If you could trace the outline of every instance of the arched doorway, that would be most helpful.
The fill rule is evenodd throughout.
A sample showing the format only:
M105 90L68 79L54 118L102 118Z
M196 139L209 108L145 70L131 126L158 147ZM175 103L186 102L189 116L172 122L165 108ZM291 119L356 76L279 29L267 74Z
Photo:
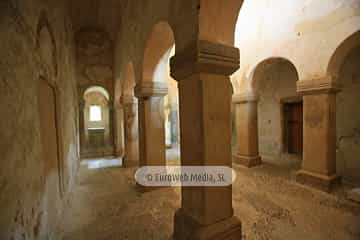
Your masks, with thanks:
M82 128L83 132L83 140L81 146L81 152L83 158L92 158L99 157L112 156L114 152L113 145L112 133L111 108L111 101L110 96L107 90L100 86L91 86L86 89L83 94L83 99L84 103L82 107L83 113L83 124Z
M289 61L283 58L270 58L257 65L252 74L252 85L254 93L258 98L258 123L259 145L259 151L261 156L264 161L269 161L275 163L291 160L300 160L302 153L302 144L303 140L302 129L302 121L303 117L302 110L302 98L297 94L296 87L296 83L298 80L298 74L294 65Z
M164 97L168 94L169 68L169 60L171 52L175 42L173 31L167 22L158 22L152 29L147 39L145 47L143 63L142 77L137 83L135 89L135 94L138 99L139 105L139 138L140 160L140 166L147 166L149 165L166 166L166 120L164 105Z

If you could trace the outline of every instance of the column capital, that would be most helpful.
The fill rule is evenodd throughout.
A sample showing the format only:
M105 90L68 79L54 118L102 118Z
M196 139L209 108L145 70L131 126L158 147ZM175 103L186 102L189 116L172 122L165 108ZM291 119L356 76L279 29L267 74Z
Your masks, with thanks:
M168 87L166 82L159 82L149 81L145 81L141 83L136 85L135 90L135 94L137 98L142 97L161 96L166 96L164 95L168 94Z
M171 71L171 76L177 80L182 80L195 73L206 73L224 75L228 76L235 72L239 67L239 60L240 56L239 49L234 47L211 42L202 40L199 40L197 45L186 49L180 53L176 53L176 55L172 57L170 61Z
M232 98L232 102L236 104L239 104L251 102L257 102L258 100L258 96L256 94L252 93L241 93L237 94L233 94Z
M137 103L137 98L135 96L131 95L122 95L120 99L121 104L124 105L129 104L133 104Z
M342 86L337 82L336 78L330 76L326 76L326 77L307 80L302 80L297 82L297 92L302 95L309 95L325 93L336 93L340 91Z

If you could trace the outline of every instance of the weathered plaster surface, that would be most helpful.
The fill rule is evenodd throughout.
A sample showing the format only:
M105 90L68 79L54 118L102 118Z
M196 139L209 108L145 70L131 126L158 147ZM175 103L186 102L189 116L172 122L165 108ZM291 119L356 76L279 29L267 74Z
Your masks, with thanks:
M360 163L359 159L360 153L360 113L357 106L359 102L360 98L359 94L360 90L360 47L358 47L348 56L342 67L339 78L339 82L343 85L342 91L337 96L337 165L338 172L347 180L354 181L360 183Z
M49 235L55 227L56 219L49 219L50 215L57 218L61 212L61 200L57 199L55 209L47 209L48 194L45 190L51 188L51 180L44 177L44 163L47 159L42 158L37 96L39 77L42 76L57 86L59 93L58 99L60 104L58 127L62 134L61 152L63 164L63 180L66 192L74 183L74 176L78 168L77 127L77 95L74 64L75 64L74 46L71 22L63 2L59 1L14 1L6 0L0 2L0 29L1 33L0 70L0 114L3 118L0 122L0 150L3 164L0 169L0 208L2 212L0 216L0 239L50 239ZM49 23L37 34L39 17L45 15ZM39 41L39 48L35 45ZM53 62L62 63L57 65Z
M282 104L285 99L297 96L296 89L297 73L295 68L288 62L279 60L272 63L270 61L268 66L265 66L262 72L255 76L256 86L256 91L259 96L258 109L259 153L264 159L276 159L278 161L284 151L283 140L283 113Z
M267 0L261 0L257 1L245 1L240 12L238 20L235 41L235 45L241 49L241 59L239 71L234 74L232 80L236 92L240 92L251 90L251 73L259 62L270 57L282 57L291 61L297 67L299 74L299 80L308 80L321 78L327 75L327 68L331 57L337 48L346 38L359 29L360 23L360 2L356 0L343 0L335 1L331 0L317 1L299 1L297 2L285 0L274 2Z

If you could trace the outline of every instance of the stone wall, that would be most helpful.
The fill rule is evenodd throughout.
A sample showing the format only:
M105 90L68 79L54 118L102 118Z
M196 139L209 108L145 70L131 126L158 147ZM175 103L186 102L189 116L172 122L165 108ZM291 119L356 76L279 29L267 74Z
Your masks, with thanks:
M263 71L256 76L257 93L259 97L258 108L258 116L259 148L260 156L265 160L270 160L279 161L285 152L283 135L284 131L283 116L283 108L282 104L286 101L297 96L296 88L297 74L296 69L288 62L279 60L272 63L270 62L268 66L264 67Z
M85 101L84 110L84 118L85 140L84 148L82 151L82 157L96 157L111 156L113 153L111 134L110 121L110 109L111 103L109 103L105 96L98 92L89 92L84 97ZM101 107L101 121L90 121L90 105L97 105ZM102 136L98 136L103 139L94 145L93 140L91 138L90 129L94 129L95 128L102 128Z
M0 30L2 49L0 53L0 114L3 118L0 122L0 149L2 158L0 170L0 207L2 211L0 217L0 239L52 239L57 236L51 236L55 231L57 219L61 214L62 205L67 193L74 183L78 165L78 127L77 91L75 77L75 55L72 29L72 25L63 1L50 0L45 2L40 0L28 1L20 1L2 0L0 4ZM45 176L45 162L50 159L43 159L43 148L41 142L40 127L38 104L38 90L41 77L55 89L57 110L56 118L59 144L58 148L61 183L55 178L55 182ZM48 189L59 189L53 184L58 184L62 187L61 192L52 192Z
M291 61L297 68L299 75L299 80L309 80L321 78L326 76L329 62L337 47L350 35L359 30L360 22L360 2L357 0L343 0L335 1L331 0L315 1L300 1L282 0L275 3L268 0L260 0L258 1L245 1L241 9L237 24L236 30L235 45L241 49L240 54L240 69L234 74L232 79L234 87L236 93L245 91L251 89L251 74L258 63L271 57L282 57Z
M287 59L296 67L299 81L310 81L314 83L326 79L337 81L345 87L338 95L337 104L337 172L347 180L358 183L360 166L356 158L359 154L358 124L359 118L353 106L358 100L358 88L357 79L359 74L357 70L359 61L355 52L347 61L338 80L337 64L341 64L342 60L338 55L342 55L349 48L357 42L360 28L360 2L356 0L293 1L283 0L274 3L268 0L261 0L257 1L245 1L240 12L236 29L235 44L240 50L240 68L232 77L233 86L236 94L256 91L254 81L255 72L258 65L266 59L275 58L282 58ZM268 152L280 152L279 137L281 135L280 121L275 115L279 117L277 110L273 111L269 101L269 107L265 110L265 105L260 102L258 110L259 120L259 144L261 156ZM273 92L274 98L278 98L281 94L281 86L290 85L295 86L291 79L284 80L282 85L268 83ZM267 74L271 77L279 73L274 69ZM264 126L278 124L269 128L264 128ZM271 121L270 115L274 115ZM262 96L259 93L260 101ZM267 96L270 102L271 97Z
M348 56L342 66L339 78L339 82L343 87L337 98L337 167L338 172L348 181L360 183L360 163L359 159L360 153L360 114L358 106L360 99L360 52L360 47L358 47Z

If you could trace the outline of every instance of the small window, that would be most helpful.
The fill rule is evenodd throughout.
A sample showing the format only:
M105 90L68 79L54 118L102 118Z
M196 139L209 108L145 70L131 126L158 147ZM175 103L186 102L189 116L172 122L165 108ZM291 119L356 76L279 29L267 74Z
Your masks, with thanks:
M91 105L90 108L90 121L100 121L102 120L101 111L101 107L97 105Z

